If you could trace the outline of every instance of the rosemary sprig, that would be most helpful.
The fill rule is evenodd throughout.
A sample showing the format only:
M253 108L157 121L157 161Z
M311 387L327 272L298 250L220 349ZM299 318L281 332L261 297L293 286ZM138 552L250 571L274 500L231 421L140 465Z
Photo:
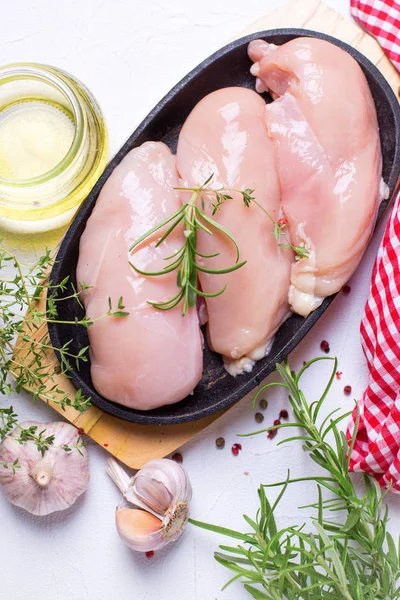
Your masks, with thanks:
M240 190L233 188L221 188L215 189L207 187L213 177L213 173L201 186L192 188L186 187L177 187L176 190L191 193L190 200L173 214L165 219L138 238L130 248L131 252L137 248L143 241L147 240L162 229L167 228L161 235L155 245L156 249L174 231L177 226L183 226L185 238L182 246L175 252L163 260L169 261L163 269L158 271L142 271L130 261L130 265L138 273L145 276L158 276L177 271L177 294L168 300L161 302L147 300L149 304L160 310L168 310L175 307L182 301L182 314L185 315L188 309L195 306L197 296L208 297L216 297L222 294L226 288L225 284L217 293L206 293L200 290L198 284L198 271L216 275L230 273L244 266L247 261L240 261L240 250L236 240L230 231L205 213L206 197L211 197L215 198L214 202L209 200L212 211L212 218L218 212L225 201L234 199L229 193L236 193L241 195L244 205L248 208L252 203L259 207L271 221L274 227L272 232L280 247L294 249L296 260L309 256L309 251L303 246L293 246L283 231L286 224L283 220L277 221L256 201L253 195L255 190L250 189ZM204 255L197 250L197 235L199 229L213 236L213 230L217 230L229 239L234 245L236 249L236 259L235 264L219 270L207 268L197 262L197 258L206 260L219 256L219 253ZM285 238L285 243L279 242L281 236Z
M110 299L106 313L95 320L86 315L80 319L76 318L71 322L58 319L58 306L60 302L73 299L82 307L79 296L88 286L80 283L80 291L76 290L67 277L57 285L48 280L48 271L54 263L49 251L33 265L24 265L8 250L0 247L0 392L4 400L12 394L27 390L35 400L40 397L48 401L59 405L64 410L70 406L82 413L90 406L90 399L79 390L73 395L66 393L59 388L54 377L55 373L47 365L47 357L54 349L48 334L37 335L38 329L45 323L70 323L88 328L97 320L108 316L123 317L130 314L124 310L123 297L119 298L115 310ZM17 440L21 443L32 441L42 454L53 444L52 436L46 436L45 431L37 432L35 427L21 428L18 424L18 416L12 406L0 407L0 442L17 427L18 431ZM57 373L69 377L74 363L78 368L81 363L87 361L88 347L81 348L78 352L71 351L71 339L58 349L60 360L60 367ZM64 451L78 450L83 443L81 439L74 447L64 447ZM44 307L40 300L43 292L47 293L47 303ZM67 296L64 295L69 283L73 292ZM7 469L13 465L3 465Z
M245 265L246 261L240 262L240 251L236 240L229 230L205 214L204 207L204 200L205 186L211 179L210 177L201 187L191 189L191 196L188 202L172 215L138 238L130 248L130 252L138 247L142 242L164 227L168 225L167 229L161 236L154 247L158 247L171 233L179 224L183 224L185 238L182 247L163 260L170 261L161 271L153 272L142 271L130 262L133 269L140 274L147 276L159 276L177 270L177 280L178 294L165 302L147 301L154 307L161 310L168 310L176 306L182 301L182 314L185 315L188 309L195 306L197 296L208 297L216 297L222 294L226 288L225 284L217 293L206 293L198 289L198 271L210 274L224 274L232 272ZM234 265L221 269L210 269L199 264L196 258L208 259L216 257L219 253L207 255L200 253L197 249L197 233L199 228L212 237L212 229L217 230L227 237L232 242L236 249L236 260ZM197 201L201 199L201 207L197 206Z
M240 579L252 598L256 599L285 600L379 600L393 600L400 597L400 539L397 545L387 530L388 509L383 503L384 494L374 478L364 475L365 494L359 495L348 471L349 459L355 440L358 422L349 443L338 426L349 413L338 416L335 410L321 422L319 413L333 382L337 368L337 359L322 357L309 361L296 375L287 363L276 366L282 382L264 385L260 392L276 384L287 390L296 421L265 429L301 427L303 432L282 440L280 444L298 440L309 455L326 473L320 476L291 478L290 473L284 482L261 485L258 491L260 506L255 519L244 517L251 530L244 533L192 520L192 524L240 541L237 545L220 546L221 552L215 552L215 560L236 574L228 583ZM301 508L314 508L317 512L310 525L297 524L278 530L274 513L283 495L289 487L300 481L315 482L317 490L317 501L310 506ZM317 401L308 403L300 387L300 380L305 371L320 360L333 360L333 369L325 390ZM264 489L275 486L281 487L278 497L271 507ZM331 517L338 512L345 515L341 523ZM329 492L329 497L324 497L323 490ZM335 441L330 445L329 436Z

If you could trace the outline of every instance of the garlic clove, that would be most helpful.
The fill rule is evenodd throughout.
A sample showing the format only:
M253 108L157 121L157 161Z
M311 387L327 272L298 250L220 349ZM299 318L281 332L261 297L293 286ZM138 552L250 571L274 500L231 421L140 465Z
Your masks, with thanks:
M117 509L116 522L119 535L132 549L143 552L156 550L177 539L181 536L189 516L189 505L192 495L192 488L187 474L183 467L174 461L167 459L155 459L147 463L134 477L130 478L118 463L113 459L108 459L106 470L126 499L140 509Z
M138 496L133 488L133 477L131 478L114 458L109 457L106 464L106 471L120 491L125 499L137 507L152 512L157 518L162 516L154 511L144 502Z
M158 480L148 472L143 474L140 471L134 479L133 489L141 501L159 514L164 514L173 501L173 496L164 483Z
M155 459L148 462L133 478L133 483L132 488L139 498L153 510L160 514L164 514L170 506L182 500L190 503L192 495L192 490L190 482L186 473L182 466L175 462L168 459Z
M28 428L33 425L38 426L39 431L46 430L46 436L55 435L54 443L42 456L32 440L21 444L16 439L19 434L18 427L0 443L0 461L11 464L17 459L19 467L14 474L10 469L0 468L0 479L5 495L10 502L36 515L45 515L69 508L87 488L89 480L88 454L84 447L80 448L81 454L76 450L66 452L62 447L70 447L76 445L79 437L77 429L71 425L63 422L49 423L38 423L29 422L20 424L22 428Z
M150 513L139 509L121 508L117 508L116 513L116 526L120 537L131 549L142 552L153 551L160 549L169 542L163 538L162 532L162 521Z
M145 511L138 509L120 508L122 509L117 509L117 520L120 526L124 528L133 528L138 537L143 536L148 536L162 528L162 523L160 519Z

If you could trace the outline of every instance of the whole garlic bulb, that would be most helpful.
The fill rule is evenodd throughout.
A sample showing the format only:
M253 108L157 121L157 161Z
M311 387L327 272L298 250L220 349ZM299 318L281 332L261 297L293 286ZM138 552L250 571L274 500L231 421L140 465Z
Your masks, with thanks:
M170 459L155 459L150 461L135 475L131 479L115 460L110 458L107 464L106 470L127 501L135 505L136 509L116 507L116 526L121 539L133 550L144 552L157 550L178 539L182 534L189 517L189 505L192 495L192 488L186 472L180 465Z
M16 439L19 434L18 427L0 443L0 461L11 465L18 458L18 467L14 472L9 468L0 467L0 483L8 500L13 504L24 509L33 514L42 516L69 508L87 488L89 480L89 460L87 450L82 446L78 450L65 451L62 446L70 447L77 444L79 436L78 430L73 426L65 422L45 423L24 422L20 426L21 428L38 427L38 431L46 430L46 436L55 435L54 443L45 452L43 457L32 440L20 444Z

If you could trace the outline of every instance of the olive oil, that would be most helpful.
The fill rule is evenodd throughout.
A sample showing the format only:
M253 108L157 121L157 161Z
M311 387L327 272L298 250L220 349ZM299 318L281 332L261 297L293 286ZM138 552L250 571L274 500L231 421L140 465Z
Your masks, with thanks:
M24 250L55 245L96 182L106 163L108 150L108 137L104 119L97 101L86 87L69 73L51 66L27 63L0 66L0 239L6 240L13 249L18 247Z
M22 101L15 102L0 110L0 178L16 182L39 177L53 170L63 159L71 146L74 136L75 128L72 116L64 107L57 103L35 98L27 98Z

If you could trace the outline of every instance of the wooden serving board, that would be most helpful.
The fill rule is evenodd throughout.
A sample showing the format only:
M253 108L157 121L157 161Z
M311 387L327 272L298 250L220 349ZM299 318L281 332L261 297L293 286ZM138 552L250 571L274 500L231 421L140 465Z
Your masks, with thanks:
M141 468L149 459L166 456L191 439L219 417L221 412L196 422L169 426L151 426L125 422L109 415L92 405L83 415L70 407L63 411L56 404L48 402L54 409L76 426L83 429L85 433L125 464L136 469ZM256 31L287 27L305 28L329 34L340 39L356 48L370 59L381 71L397 94L400 86L400 76L385 55L376 41L360 29L355 22L350 22L318 0L293 0L290 3L261 18L238 34L237 38ZM48 388L56 383L60 389L74 396L75 390L72 384L66 377L55 374L53 380L48 382ZM58 362L54 354L50 351L46 358L49 370L56 373ZM34 334L39 341L47 334L46 325L44 324ZM26 354L26 347L20 344L16 355L21 357Z

